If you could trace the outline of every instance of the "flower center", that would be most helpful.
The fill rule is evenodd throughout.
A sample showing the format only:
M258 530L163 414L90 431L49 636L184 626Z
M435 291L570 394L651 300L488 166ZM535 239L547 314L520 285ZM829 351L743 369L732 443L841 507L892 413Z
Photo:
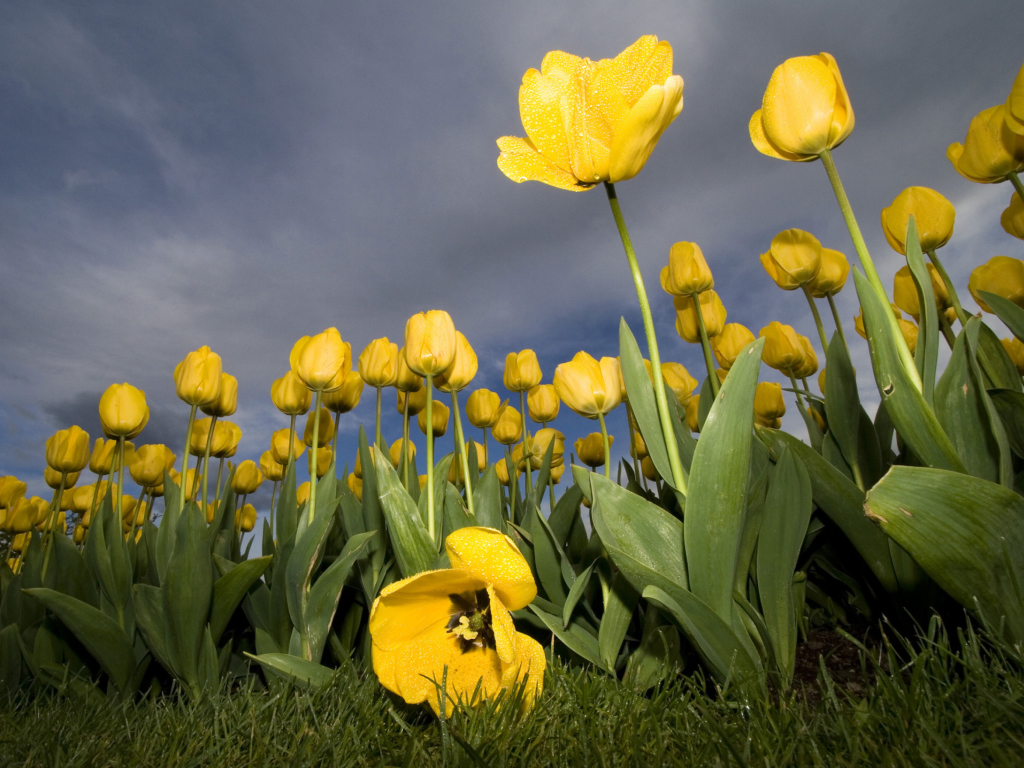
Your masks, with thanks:
M475 648L495 648L494 634L491 625L491 616L489 598L486 588L469 593L449 595L452 605L452 614L447 626L447 632L456 639L463 654Z

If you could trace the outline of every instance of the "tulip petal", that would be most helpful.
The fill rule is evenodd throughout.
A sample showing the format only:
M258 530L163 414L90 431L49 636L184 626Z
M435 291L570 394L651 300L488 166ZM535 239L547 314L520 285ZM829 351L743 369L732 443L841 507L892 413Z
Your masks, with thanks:
M830 54L823 52L818 57L829 69L836 80L836 96L831 129L830 128L828 145L830 149L839 146L852 132L855 123L854 112L837 63L834 57Z
M756 149L767 156L794 162L806 162L816 160L818 155L803 155L783 151L771 143L765 134L762 119L763 110L759 109L752 115L748 128L751 140Z
M544 674L546 667L546 657L543 647L533 638L521 633L516 633L514 638L516 657L515 663L503 667L501 683L502 688L510 688L514 685L520 683L529 675L528 688L525 692L523 704L524 710L529 711L533 707L535 700L543 690Z
M608 69L618 89L630 105L634 105L653 85L662 85L672 74L673 56L672 47L668 41L659 41L655 35L645 35L608 62Z
M514 639L516 632L510 612L502 603L494 587L488 585L487 590L490 603L491 623L495 644L495 651L502 662L506 664L515 662L515 646Z
M485 587L484 581L460 570L445 569L420 573L385 587L375 601L370 613L369 628L376 645L386 651L392 650L425 632L438 622L445 625L453 612L452 602L449 595L474 592Z
M592 95L592 83L597 67L596 63L584 58L577 69L571 82L571 109L568 133L574 139L569 142L570 166L573 175L582 182L596 183L607 179L608 147L601 140L603 133L601 126L602 118L599 105L591 103Z
M530 69L524 75L519 94L520 115L530 141L537 150L550 163L567 172L570 166L567 132L570 106L568 91L568 75L558 68L549 75L544 75L534 69Z
M493 587L501 602L508 610L518 610L527 606L536 597L537 588L527 562L511 539L496 529L481 527L466 527L453 532L446 540L445 545L452 568L467 578L482 581Z
M509 178L518 183L529 181L539 181L558 188L573 191L585 191L591 189L595 184L585 184L579 181L571 174L559 168L538 152L529 140L518 137L507 136L499 138L497 142L500 152L497 162L499 169Z
M662 133L682 110L683 79L676 74L666 79L663 85L652 85L618 124L612 144L609 172L612 183L633 178L642 170Z
M765 134L779 150L802 155L816 155L829 146L829 134L836 105L837 81L828 65L818 57L804 56L789 59L775 69L768 84L763 101L761 119Z

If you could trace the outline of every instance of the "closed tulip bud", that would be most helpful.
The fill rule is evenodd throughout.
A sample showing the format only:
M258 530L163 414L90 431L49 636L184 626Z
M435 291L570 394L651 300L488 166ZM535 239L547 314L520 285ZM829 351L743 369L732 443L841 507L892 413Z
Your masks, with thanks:
M762 108L754 113L748 125L752 143L763 154L780 159L795 161L815 160L824 150L838 147L852 132L855 121L853 110L835 59L828 52L815 56L803 56L788 59L774 70L763 97Z
M478 442L471 440L466 441L467 456L471 455L471 448L475 448L477 459L477 466L480 473L484 472L487 468L489 463L486 449Z
M449 367L435 377L434 384L440 391L448 393L462 391L472 380L478 371L478 360L475 352L464 335L456 330L456 355Z
M324 446L318 449L316 472L318 478L322 477L327 473L331 466L333 459L333 452L331 446ZM313 453L311 451L307 453L307 464L310 475L312 475L314 469L312 465Z
M690 296L713 288L715 282L698 244L689 242L678 242L671 246L668 265L662 269L660 279L663 290L674 296Z
M199 489L199 480L201 476L196 472L195 468L189 468L186 473L184 485L183 487L181 474L175 470L169 470L168 473L174 483L179 489L184 488L185 498L193 501Z
M235 528L241 532L247 533L252 531L257 520L257 512L253 504L247 503L240 510L236 510L235 517Z
M761 255L760 259L763 267L775 283L784 290L794 290L813 281L820 267L822 247L819 241L811 233L798 229L790 229L779 233L773 239L769 251Z
M357 451L356 453L353 471L353 473L357 478L362 479L363 476L361 462L361 451ZM370 446L369 450L372 452L376 446Z
M844 254L834 249L822 248L818 272L815 276L807 285L810 294L815 298L822 298L839 293L845 285L849 272L849 262Z
M507 462L503 456L495 465L496 473L500 483L508 488L510 482ZM515 467L515 475L517 482L520 475L520 470L516 464Z
M310 409L312 402L312 393L303 382L293 371L289 370L284 376L274 381L271 386L271 399L276 408L286 415L303 415Z
M897 321L911 354L915 354L919 330L918 326L912 322L901 318Z
M698 385L697 380L690 375L685 367L675 362L667 362L662 364L662 372L665 383L675 396L680 407L685 408L689 402L694 390Z
M630 448L630 455L634 458L642 459L644 457L649 455L645 442L642 436L639 432L634 432Z
M319 423L317 431L317 445L322 447L328 445L335 436L335 425L330 411L326 407L321 407ZM315 412L311 412L307 417L304 431L303 440L304 444L308 447L312 447L314 438L314 430Z
M310 482L306 481L296 488L296 497L297 505L300 507L308 502L310 494Z
M122 520L126 520L130 524L134 512L135 512L138 505L136 499L125 493L122 497L122 505L121 512ZM144 505L139 508L139 512L144 510Z
M72 511L74 504L74 498L75 488L66 488L62 493L59 502L59 510L64 511Z
M547 53L539 71L532 69L525 72L519 94L520 115L529 138L506 136L498 139L498 168L515 182L535 180L566 190L586 190L603 181L614 183L635 177L643 167L663 132L683 108L683 78L672 74L672 49L669 43L647 34L614 58L595 62L558 51Z
M594 432L585 437L579 438L575 441L574 446L577 457L583 464L593 469L603 466L605 461L604 450L603 437L600 432ZM609 435L609 444L611 445L613 437Z
M235 494L244 496L256 492L262 483L264 478L263 474L255 461L247 460L240 463L236 468L231 481L231 487Z
M867 340L867 336L863 319L863 311L862 308L854 318L856 332L863 338ZM890 307L896 319L899 320L903 318L900 310L895 304L891 304Z
M1010 94L1006 102L1006 112L1005 119L1007 127L1016 134L1024 135L1024 66L1022 66L1017 75L1011 88Z
M522 435L522 424L520 412L511 405L506 404L500 409L497 421L492 428L492 433L495 439L500 443L507 446L517 443Z
M106 436L112 438L124 437L131 438L137 436L149 421L149 411L144 392L127 383L110 385L101 397L99 404L99 414L103 431Z
M65 473L46 467L44 470L44 481L51 489L57 489L60 487L62 478L64 478L64 483L65 487L74 487L80 475L80 472Z
M560 364L556 369L554 376L554 386L560 398L570 409L587 418L595 419L600 414L609 413L621 403L621 375L618 361L611 357L605 357L598 361L585 352L580 351L570 362Z
M77 425L57 432L46 441L46 461L48 466L57 472L78 472L85 468L88 464L90 454L88 434Z
M807 407L807 412L815 422L821 432L823 433L827 432L828 428L827 422L819 410L812 405Z
M1015 337L1012 339L1005 338L1001 340L1003 346L1012 362L1020 375L1024 375L1024 343Z
M361 503L362 500L362 480L351 473L346 478L346 484L348 487Z
M398 353L398 371L395 384L396 388L403 392L414 392L418 391L424 387L424 381L422 377L411 369L408 364L405 357L405 350L403 346Z
M27 484L19 480L14 476L4 476L0 478L0 508L11 508L15 502L22 498L27 490Z
M1019 194L1014 192L1011 198L1010 205L1002 214L1000 220L1001 225L1007 233L1016 238L1024 240L1024 205Z
M408 407L408 415L412 417L417 415L425 409L427 397L427 390L424 388L419 390L410 392L405 392L401 390L397 391L396 404L397 412L403 415Z
M530 389L527 398L527 404L530 417L535 423L545 423L554 421L559 412L560 402L557 392L552 384L542 384Z
M398 378L399 349L397 344L389 341L388 337L383 337L370 342L360 355L358 362L358 370L363 381L373 387L395 386Z
M423 376L440 374L451 365L455 358L457 346L456 332L451 316L444 310L432 310L412 315L407 322L405 332L405 356L407 364L412 371Z
M655 482L659 481L661 478L652 460L646 455L640 462L641 472L646 479Z
M75 527L73 535L73 542L79 546L83 544L85 540L86 528L80 524Z
M261 453L260 464L260 470L265 478L273 483L283 479L285 471L285 466L277 461L270 450ZM287 443L287 436L285 440Z
M762 328L759 335L766 339L763 351L762 359L769 366L784 373L788 373L797 369L802 365L805 354L798 335L792 327L773 320L768 326Z
M683 339L690 343L700 343L699 325L696 310L695 297L681 296L676 296L673 301L676 312L676 330ZM696 297L699 302L701 314L709 340L718 335L724 327L727 316L727 312L718 295L714 290L707 290Z
M947 149L947 157L959 174L969 180L980 183L996 183L1004 181L1012 173L1018 173L1024 170L1024 135L1011 131L1006 122L1007 110L1005 103L984 110L972 119L963 144L953 143Z
M3 530L10 533L18 534L22 534L31 530L35 523L35 514L36 510L35 506L29 499L19 498L13 502L6 515Z
M289 360L292 370L309 389L316 391L336 389L342 382L336 379L341 371L347 372L351 369L350 355L336 328L332 327L312 337L304 336L295 343L290 353Z
M932 251L946 244L952 235L955 218L955 210L951 202L937 191L926 187L913 186L905 189L895 198L892 204L881 211L881 222L884 235L891 247L902 255L906 255L906 235L910 216L914 217L921 249L924 252Z
M542 374L536 354L532 349L526 349L517 353L511 352L507 354L503 379L504 386L509 390L515 392L526 392L541 382Z
M826 369L821 367L818 378L819 391L823 394L825 393L825 385Z
M687 425L691 432L700 433L699 418L699 404L700 394L694 394L686 408L686 417Z
M94 507L98 507L103 498L109 493L111 487L109 482L100 483L98 493L95 485L86 485L75 489L72 509L83 516L83 523L87 528L90 523L90 514Z
M23 532L14 537L12 544L12 552L22 553L27 548L31 541L31 535L27 532Z
M241 430L236 424L222 419L213 424L211 417L195 421L191 437L190 454L200 456L205 455L206 448L209 437L212 423L213 438L210 444L210 455L218 458L233 455L241 438Z
M234 376L222 372L220 392L215 402L201 406L201 410L208 415L223 418L234 414L237 408L237 380Z
M564 444L565 436L561 431L551 428L545 428L537 431L535 435L527 437L526 446L529 453L528 458L533 470L540 470L545 455L549 447L553 445L552 452L551 465L556 466L562 463L564 459Z
M748 328L738 323L730 323L723 326L722 331L711 340L711 347L715 357L721 367L727 370L731 368L742 349L755 340L755 336Z
M497 422L502 403L498 394L486 389L478 389L470 394L466 403L467 418L474 427L481 428L492 428Z
M401 438L393 442L389 449L389 453L392 464L396 469L400 466L402 455L401 455L403 439ZM406 452L407 462L411 462L415 458L416 452L416 445L410 440L406 442Z
M783 396L781 384L772 382L762 382L756 385L754 401L754 413L757 423L771 427L776 419L780 419L787 412Z
M552 484L558 485L560 482L565 470L565 466L564 463L557 466L550 467L549 476Z
M207 346L203 346L189 354L175 367L174 376L176 393L181 400L190 405L201 406L215 403L220 393L222 366L221 358Z
M893 302L899 309L916 318L920 316L920 308L917 288L909 267L905 266L899 269L894 277ZM951 305L948 292L944 282L933 265L928 262L927 266L938 310L942 312Z
M36 529L42 532L49 531L66 532L66 513L62 511L58 513L54 521L49 514L40 522L36 525Z
M117 439L109 439L97 438L94 444L93 448L89 461L89 470L98 475L103 475L110 474L113 468L117 446Z
M164 480L164 473L173 467L176 458L174 454L167 446L160 444L141 445L134 453L131 461L126 464L133 480L139 485L145 488L161 485Z
M446 432L449 419L449 408L443 403L434 399L432 406L432 424L433 434L434 438L443 436ZM427 416L425 408L418 415L418 426L423 434L427 435Z
M793 372L794 377L800 379L806 378L813 375L818 371L819 365L817 355L809 338L801 334L797 334L804 353L803 361Z
M340 387L330 391L324 392L322 399L323 406L335 413L346 413L358 406L364 386L364 383L359 373L355 371L348 371Z
M274 432L272 436L270 450L271 455L274 461L282 465L287 465L289 457L289 442L291 436L291 449L293 458L297 459L302 454L305 449L305 445L299 440L297 436L293 436L289 429L285 428Z
M986 263L975 268L970 274L968 286L971 294L983 311L992 312L992 310L980 296L980 291L986 291L1002 297L1024 308L1024 261L1006 256L995 256Z

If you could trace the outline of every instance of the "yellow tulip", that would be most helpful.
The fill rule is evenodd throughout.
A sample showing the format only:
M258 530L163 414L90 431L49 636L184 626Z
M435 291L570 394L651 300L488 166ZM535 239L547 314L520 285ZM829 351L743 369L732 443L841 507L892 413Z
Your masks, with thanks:
M31 540L31 534L28 532L23 532L15 536L12 545L12 552L22 553L28 546ZM19 564L23 562L19 559Z
M501 457L499 461L495 465L496 473L500 483L504 486L508 487L510 482L509 478L508 467L505 458ZM517 482L521 473L517 465L514 462L515 472L515 477Z
M298 486L296 489L296 497L297 505L300 507L308 502L310 494L310 482L306 481Z
M1004 211L1001 216L1000 221L1002 227L1007 233L1016 238L1024 240L1024 205L1019 194L1014 192L1011 198L1010 204Z
M559 364L554 375L554 386L560 398L570 409L587 418L594 419L600 414L607 414L616 408L621 402L621 375L618 361L611 357L605 357L598 361L585 352L577 352L571 362Z
M807 286L812 298L824 298L829 295L834 295L841 291L845 284L849 273L849 262L844 254L834 249L822 248L818 271Z
M793 372L795 378L802 379L813 375L818 371L819 365L815 350L809 338L799 333L798 338L803 349L804 357L802 362Z
M270 451L273 460L279 464L287 466L289 455L289 438L291 434L289 429L285 428L275 431L272 436ZM305 445L299 440L297 436L292 436L291 445L293 458L297 459L302 454L305 449Z
M51 516L48 509L47 514L45 518L36 524L36 529L40 531L51 531L66 532L66 514L62 511L57 515L56 520L51 521Z
M467 453L471 446L475 447L477 452L477 466L478 472L482 473L487 469L488 465L486 453L481 445L471 440L466 440ZM461 461L457 458L451 462L448 477L449 481L455 484L460 484L464 482L464 476Z
M202 406L200 408L206 415L224 418L233 415L237 408L237 389L238 383L235 376L222 372L220 392L216 401Z
M290 368L308 388L314 391L329 391L339 388L342 384L345 376L351 369L351 356L348 348L342 340L337 329L332 327L312 337L304 336L295 343L289 356Z
M220 356L211 351L210 347L204 345L186 356L175 368L174 377L177 396L186 403L193 406L201 406L215 403L219 396L222 379L222 362Z
M409 367L405 357L405 350L403 346L398 352L397 375L395 385L398 390L405 392L415 392L424 387L424 382L421 376L411 370Z
M171 470L167 473L171 476L173 483L180 488L184 487L185 499L190 500L195 498L200 488L199 478L202 476L196 472L195 468L189 468L186 473L185 482L183 487L181 474L175 470Z
M699 404L700 394L694 394L686 408L686 419L688 427L691 432L698 433L700 432L698 415L699 413Z
M914 217L920 243L921 250L926 253L947 244L953 232L955 217L955 210L951 202L937 191L926 187L915 186L904 189L894 200L892 204L881 211L881 221L883 232L891 248L906 256L906 245L905 240L910 216Z
M312 403L312 393L293 371L289 370L284 376L272 382L270 394L272 402L279 411L288 416L305 414L310 408Z
M986 263L975 268L970 274L968 286L971 294L984 311L993 312L980 296L979 291L984 291L998 295L1024 308L1024 261L1006 256L995 256Z
M99 404L99 414L103 430L106 436L112 438L124 437L132 438L138 435L149 420L149 409L147 405L144 392L129 384L111 384L101 397Z
M947 150L947 157L959 173L969 180L980 183L999 183L1008 178L1010 173L1018 173L1024 170L1024 135L1015 133L1008 126L1006 120L1007 111L1005 103L984 110L972 119L964 143L952 143Z
M598 183L625 181L639 174L665 129L683 109L683 78L672 74L672 49L669 43L647 34L614 58L594 61L558 51L549 52L544 58L539 72L533 68L525 72L519 94L520 115L528 138L506 136L498 139L498 166L507 177L517 182L536 180L565 190L586 190Z
M491 428L496 424L501 406L501 400L498 394L486 389L478 389L470 394L466 403L466 409L467 417L473 426L479 428Z
M604 453L603 435L599 432L594 432L584 437L578 438L575 442L574 447L577 457L584 464L592 469L595 469L604 465L605 458ZM614 437L609 436L610 445Z
M530 567L510 538L493 528L467 527L451 532L444 543L452 568L423 572L385 587L372 605L368 626L372 641L372 666L381 684L410 704L426 702L440 715L439 699L445 702L446 716L455 708L452 702L468 704L473 696L488 700L530 677L522 706L530 708L542 689L546 660L539 642L515 630L510 613L524 608L538 595ZM448 686L439 696L437 685Z
M522 435L522 426L521 415L518 410L509 404L506 404L500 408L497 421L492 428L492 433L495 439L500 443L507 446L512 445L519 441Z
M235 515L235 525L236 529L244 533L252 531L257 520L257 512L254 506L247 502L241 509L236 510Z
M446 369L435 377L434 384L438 389L444 392L460 391L466 387L476 375L478 368L478 360L475 352L464 335L456 330L456 351L454 359Z
M730 323L724 325L720 333L711 340L711 347L715 357L721 367L727 370L731 368L742 349L755 340L755 336L748 328L738 323Z
M1003 338L1001 342L1009 357L1018 371L1019 375L1024 375L1024 343L1015 337L1012 339Z
M82 524L89 528L91 515L94 506L98 506L99 502L108 494L111 488L110 481L100 484L98 492L94 484L84 486L75 489L72 509L82 516Z
M405 359L411 371L423 376L440 374L451 365L455 358L457 347L456 331L451 316L444 310L432 310L415 314L408 319L405 330Z
M1016 76L1006 103L1006 110L1005 119L1007 127L1016 134L1024 135L1024 66L1023 64Z
M136 483L145 488L161 485L164 481L164 473L173 467L176 457L165 444L147 444L139 447L134 453L131 461L126 464L132 478Z
M648 449L646 448L646 444L641 434L638 431L633 433L632 443L630 447L630 455L634 458L641 459L649 455Z
M254 493L258 490L263 481L264 477L258 465L253 460L247 460L240 463L236 468L232 477L231 486L235 494L243 496Z
M339 414L349 412L358 406L365 383L357 371L347 371L343 379L340 387L323 392L322 405L329 410Z
M549 446L553 444L551 466L558 466L564 461L564 444L565 436L561 431L551 428L539 429L535 435L527 437L526 443L527 457L533 470L539 470Z
M89 470L98 475L104 475L108 474L112 471L116 453L117 443L117 439L109 439L97 438L94 444L89 461Z
M274 457L271 451L268 450L261 454L260 463L260 470L265 478L273 483L283 479L285 471L285 466L277 461Z
M852 132L855 121L853 110L835 58L824 52L816 56L803 56L788 59L774 70L763 97L762 108L754 113L748 125L752 143L762 153L772 157L794 161L808 161L816 159L822 152L839 146Z
M905 265L899 269L894 277L893 302L899 309L915 318L920 316L920 306L917 288L910 270L909 266ZM938 310L941 312L950 307L950 298L944 282L932 263L926 263L928 270Z
M432 417L433 435L435 438L443 436L446 433L449 419L449 410L447 406L440 401L434 400L432 404ZM417 422L421 431L425 436L427 433L427 427L426 410L419 411Z
M346 484L359 501L362 502L362 480L351 473L346 478Z
M762 358L764 363L775 369L785 373L789 373L800 367L804 360L805 352L798 335L792 327L775 321L761 329L759 336L766 338Z
M46 461L48 466L58 472L79 472L88 465L90 455L88 434L77 425L57 432L46 441Z
M85 540L86 528L80 524L75 527L73 535L73 541L75 544L80 546Z
M506 389L515 392L525 392L540 384L542 374L536 354L532 349L526 349L517 353L511 352L507 355L504 369L503 382Z
M390 457L392 464L396 469L400 466L402 455L401 455L403 439L401 438L393 442L389 450ZM416 445L410 440L406 442L406 456L407 462L411 462L415 458L416 452Z
M790 229L779 233L772 240L770 250L760 256L762 266L777 285L784 290L794 290L813 281L820 267L822 247L819 241L811 233L798 229Z
M322 477L327 473L331 466L333 459L333 451L330 446L326 445L318 449L316 472L318 478ZM313 451L307 452L307 466L311 476L313 472Z
M915 354L919 330L918 326L911 322L902 318L897 321L911 354Z
M678 242L671 246L668 265L662 269L660 279L663 290L672 295L693 295L714 288L714 279L699 246L691 242Z
M552 384L539 384L529 390L527 398L528 411L531 419L537 423L545 423L554 421L560 411L560 402L557 392Z
M765 426L773 426L776 420L781 418L785 414L786 410L781 384L772 382L762 382L756 385L754 401L754 412L756 422Z
M399 349L396 343L390 342L386 336L370 342L359 356L358 365L359 373L364 382L373 387L393 386L397 383L398 375Z
M416 416L426 408L427 390L424 388L419 390L411 392L404 392L398 389L396 399L396 408L399 414L404 414L407 406L409 417Z
M50 467L44 468L44 482L51 488L55 490L59 488L63 476L65 488L73 488L80 476L80 472L63 473L60 471L55 470Z
M219 457L233 455L241 436L241 430L234 423L224 420L218 420L213 427L213 437L210 450L211 456ZM212 418L204 418L195 421L190 444L190 454L198 456L205 455L206 449L211 427Z
M689 374L686 368L678 362L665 362L661 367L665 383L675 396L679 406L685 409L691 398L693 391L698 385L697 380Z
M330 411L326 407L321 407L320 412L319 428L316 432L318 446L322 447L328 445L335 436L335 425ZM304 444L308 447L312 447L314 436L314 422L315 412L311 412L307 417L303 437Z
M676 296L673 301L676 312L676 330L683 339L690 343L700 343L699 325L695 307L694 297L686 296ZM696 297L699 301L700 310L708 337L712 338L720 333L725 324L727 312L718 295L713 289L701 293Z
M867 339L863 318L863 311L861 308L854 319L856 332L863 338ZM902 320L902 313L896 304L890 304L891 310L897 321Z
M14 476L4 476L0 478L0 508L10 508L18 499L22 498L27 490L27 484L19 480Z
M22 534L31 531L35 524L36 506L30 499L20 498L15 500L7 511L4 526L6 532L17 534Z

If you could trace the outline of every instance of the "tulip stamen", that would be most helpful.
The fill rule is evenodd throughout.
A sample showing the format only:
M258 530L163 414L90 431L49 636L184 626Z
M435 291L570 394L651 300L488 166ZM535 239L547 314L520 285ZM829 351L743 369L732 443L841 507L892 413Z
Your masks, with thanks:
M454 610L446 626L447 631L458 642L462 653L466 653L476 648L495 648L495 640L491 623L490 600L486 589L481 589L474 593L449 595Z

